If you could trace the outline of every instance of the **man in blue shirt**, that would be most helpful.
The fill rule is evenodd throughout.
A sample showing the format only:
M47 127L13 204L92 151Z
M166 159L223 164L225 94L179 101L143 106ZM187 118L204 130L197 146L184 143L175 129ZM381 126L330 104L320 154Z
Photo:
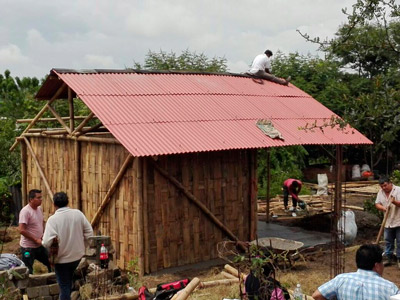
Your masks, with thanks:
M340 274L333 279L322 285L313 293L312 297L316 300L320 300L331 299L335 297L339 300L355 300L362 299L387 300L391 296L400 293L398 287L393 283L381 277L382 276L384 267L382 261L382 249L377 245L373 245L363 245L357 250L356 255L357 272L347 273Z

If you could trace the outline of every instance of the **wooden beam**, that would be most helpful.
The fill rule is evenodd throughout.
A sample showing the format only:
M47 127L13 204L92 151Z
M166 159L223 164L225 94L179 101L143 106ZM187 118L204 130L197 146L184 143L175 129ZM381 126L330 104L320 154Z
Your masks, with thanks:
M55 118L41 118L36 121L38 122L53 122L58 120ZM16 123L28 123L32 122L33 119L18 119L17 118ZM86 116L75 116L74 119L77 120L83 120L88 117ZM62 119L66 121L70 120L70 117L61 117Z
M81 146L79 141L75 140L74 146L75 162L75 176L74 181L75 179L76 200L78 204L78 209L82 211L83 206L82 203L82 198L81 191L82 193L81 173L81 159L80 161L81 153Z
M91 112L90 113L78 126L71 134L72 135L76 135L76 133L80 131L94 116L94 114L95 113Z
M69 111L69 118L70 132L73 132L74 130L74 120L75 122L74 113L74 104L72 95L72 91L70 87L68 87L68 93Z
M57 120L65 129L68 133L71 133L71 131L69 127L67 125L62 119L60 116L50 104L48 107L48 108Z
M44 184L49 195L51 199L52 202L53 200L53 193L51 190L50 186L44 173L37 158L29 141L26 137L23 137L25 143L30 152L33 159L37 167L42 180L43 180Z
M144 235L144 246L145 268L145 273L148 274L150 273L150 243L149 239L148 220L148 197L147 193L148 179L148 166L147 159L145 156L143 159L143 213Z
M118 173L114 179L101 204L99 208L93 218L91 222L92 227L94 228L97 226L100 219L105 209L111 200L111 197L115 191L120 181L123 177L127 169L131 164L133 160L133 157L130 153L125 160L121 168Z
M77 137L84 134L95 130L101 127L102 126L104 125L101 122L91 127L85 129L84 127L81 131L80 131L75 134L76 137L77 135Z
M256 150L249 150L249 173L250 181L249 190L250 188L249 197L249 208L250 212L249 216L250 220L249 229L250 227L249 237L248 237L250 241L256 239L257 227L257 196L256 192L257 188L256 171Z
M218 227L231 239L235 241L239 241L239 239L234 235L232 231L223 224L209 209L191 193L181 184L178 180L171 176L163 169L152 159L151 162L152 164L158 172L171 182L190 200L202 211L205 215L211 219L214 224Z
M48 108L57 98L63 91L66 86L66 85L64 82L60 88L59 88L55 94L46 104L39 112L32 121L25 129L21 135L25 133L31 128L32 128L37 121L43 114ZM13 144L9 150L12 151L14 150L17 145L19 141L17 138L16 140Z
M270 221L270 183L271 179L270 164L270 149L268 148L266 148L267 158L267 173L266 198L266 223L269 223Z

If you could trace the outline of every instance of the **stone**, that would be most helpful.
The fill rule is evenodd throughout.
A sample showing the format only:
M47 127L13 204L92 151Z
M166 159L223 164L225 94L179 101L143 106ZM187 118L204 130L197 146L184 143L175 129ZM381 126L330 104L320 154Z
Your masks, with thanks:
M53 296L39 296L39 297L34 300L54 300ZM58 296L57 297L58 299Z
M71 300L75 300L79 299L80 295L78 291L73 291L71 294Z
M18 290L19 289L26 289L28 286L29 282L29 278L24 278L26 279L18 280L16 282Z
M52 284L48 286L50 295L58 295L60 292L59 285L57 284Z
M47 273L38 275L34 275L30 274L29 277L29 287L45 285L56 283L56 276L54 272L50 272L52 273Z
M27 287L26 292L28 296L29 299L35 298L39 297L39 289L41 288L37 287Z

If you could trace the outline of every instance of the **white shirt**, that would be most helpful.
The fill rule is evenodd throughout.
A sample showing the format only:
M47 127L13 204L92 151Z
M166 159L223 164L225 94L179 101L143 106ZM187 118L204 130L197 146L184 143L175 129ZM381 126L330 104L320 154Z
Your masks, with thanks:
M257 55L253 61L251 68L249 71L251 74L255 74L256 72L260 70L265 71L265 69L268 69L271 73L272 69L271 64L271 59L265 54L259 54L261 55Z
M392 190L389 195L390 196L386 196L385 192L382 189L378 192L377 197L375 203L377 204L382 204L386 209L391 202L390 200L392 195L394 197L396 201L400 201L400 189L398 186L392 185ZM386 228L400 227L400 207L394 206L396 205L391 204L391 207L388 218L385 225Z
M54 238L57 237L59 242L59 246L57 259L57 263L67 263L79 260L85 255L85 241L93 235L93 229L83 213L76 209L72 209L68 207L63 207L56 210L55 214L50 217L47 221L43 238L42 243L46 248L50 248L51 245Z

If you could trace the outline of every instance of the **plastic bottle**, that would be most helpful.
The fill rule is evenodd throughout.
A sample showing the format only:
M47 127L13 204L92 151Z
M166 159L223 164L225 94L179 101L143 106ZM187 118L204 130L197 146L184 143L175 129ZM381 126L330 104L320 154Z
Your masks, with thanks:
M24 254L25 259L26 258L29 258L30 256L30 252L28 251L27 250Z
M108 268L109 257L108 256L108 251L106 247L102 243L100 250L100 266L103 270L104 269Z
M302 286L298 283L295 289L294 288L293 296L294 300L303 300L303 295L301 287Z

